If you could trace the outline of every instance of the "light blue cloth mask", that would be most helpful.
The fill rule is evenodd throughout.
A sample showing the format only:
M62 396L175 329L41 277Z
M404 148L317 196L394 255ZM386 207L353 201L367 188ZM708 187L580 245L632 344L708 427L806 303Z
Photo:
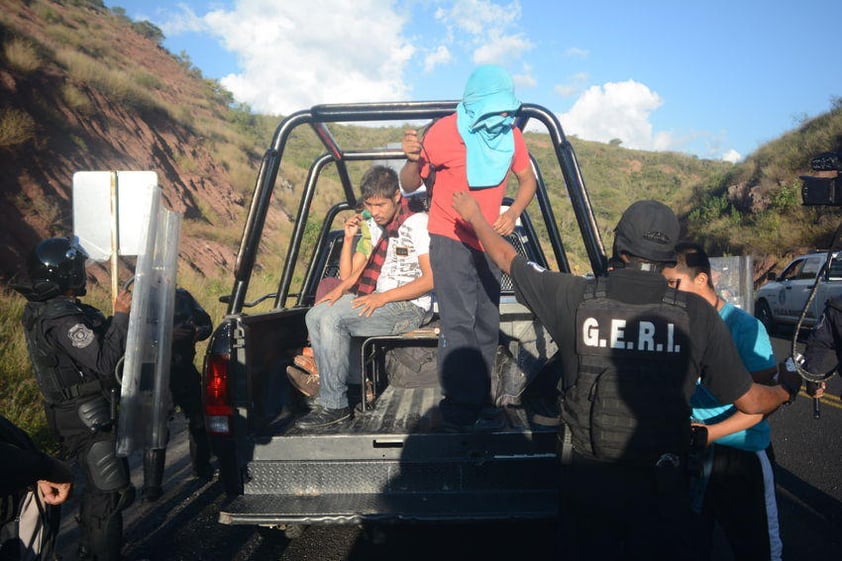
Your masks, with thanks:
M514 154L514 135L512 131L515 113L519 110L521 103L514 95L514 85L511 77L503 68L493 65L485 65L477 68L468 79L462 100L457 106L457 127L460 135L466 146L466 169L468 184L471 189L479 189L496 186L503 181L510 168Z

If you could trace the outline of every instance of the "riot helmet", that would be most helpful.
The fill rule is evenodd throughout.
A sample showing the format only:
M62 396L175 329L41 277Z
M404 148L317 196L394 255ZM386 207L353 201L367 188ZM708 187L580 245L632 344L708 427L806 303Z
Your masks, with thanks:
M30 256L28 271L32 288L34 294L44 299L73 290L76 296L83 296L86 292L86 274L85 267L87 255L81 247L77 246L71 238L65 237L56 237L43 240L36 245Z

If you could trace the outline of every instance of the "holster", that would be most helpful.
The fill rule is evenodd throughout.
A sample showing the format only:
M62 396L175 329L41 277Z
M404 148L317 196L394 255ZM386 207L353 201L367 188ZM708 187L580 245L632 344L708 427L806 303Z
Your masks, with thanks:
M97 395L80 403L77 408L77 414L84 425L92 432L103 431L107 431L111 429L113 425L111 414L111 406L108 400L102 395Z

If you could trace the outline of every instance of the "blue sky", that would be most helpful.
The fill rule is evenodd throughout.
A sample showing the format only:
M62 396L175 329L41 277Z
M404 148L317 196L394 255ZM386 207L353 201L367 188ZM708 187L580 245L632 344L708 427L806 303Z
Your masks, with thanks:
M842 39L842 3L838 0L708 0L697 2L642 0L635 2L611 0L352 0L107 0L106 6L124 8L129 18L154 22L166 35L164 46L176 54L185 52L206 77L215 78L257 113L284 115L316 104L366 101L459 99L470 71L482 62L504 65L515 78L517 95L523 101L540 104L558 114L566 134L603 142L618 138L628 148L685 152L704 158L738 160L808 119L831 110L831 100L842 97L842 71L838 65Z

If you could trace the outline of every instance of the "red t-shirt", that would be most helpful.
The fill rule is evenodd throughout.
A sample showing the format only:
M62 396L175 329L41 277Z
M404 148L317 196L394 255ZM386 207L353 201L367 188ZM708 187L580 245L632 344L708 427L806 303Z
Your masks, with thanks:
M457 117L455 113L442 118L431 126L424 136L422 154L422 177L427 177L429 170L427 162L437 167L433 192L429 214L428 229L430 233L448 237L468 244L477 249L481 249L481 245L472 228L464 222L451 205L453 192L468 191L468 185L466 171L466 149L457 128ZM500 207L505 191L508 178L508 173L499 185L482 189L470 190L471 195L478 201L481 211L488 222L493 224L500 215ZM531 164L527 148L521 130L513 128L515 150L510 170L517 173L524 170Z

